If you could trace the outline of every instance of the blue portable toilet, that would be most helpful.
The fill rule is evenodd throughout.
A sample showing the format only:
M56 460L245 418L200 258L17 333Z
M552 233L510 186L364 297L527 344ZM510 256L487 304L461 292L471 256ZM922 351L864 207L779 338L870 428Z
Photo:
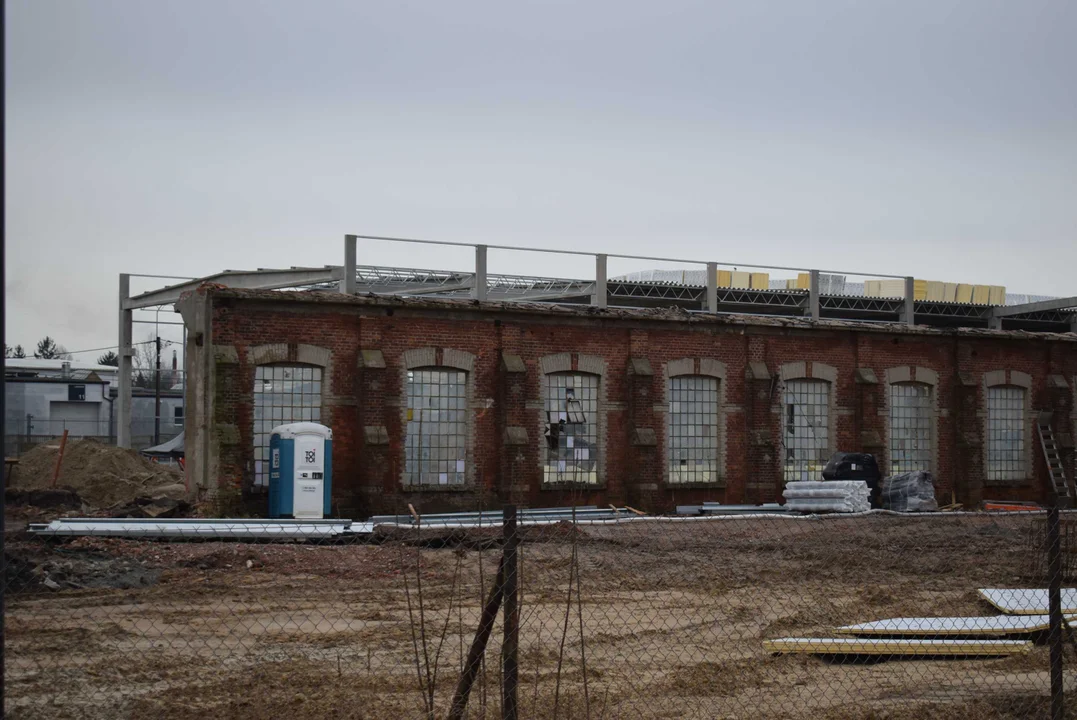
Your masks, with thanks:
M330 428L314 422L297 422L278 426L271 431L270 447L269 514L271 518L291 518L314 519L330 516L331 481L332 433Z

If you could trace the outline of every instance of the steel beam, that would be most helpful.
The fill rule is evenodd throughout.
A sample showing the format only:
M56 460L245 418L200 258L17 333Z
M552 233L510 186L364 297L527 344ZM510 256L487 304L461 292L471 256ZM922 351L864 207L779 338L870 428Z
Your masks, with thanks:
M188 282L167 287L132 297L124 301L124 308L130 310L140 308L167 305L177 302L181 294L195 289L204 283L213 283L240 289L261 289L268 290L332 282L340 279L342 268L328 266L323 268L266 269L251 271L226 271Z
M1077 296L1060 298L1044 301L992 308L992 317L1006 317L1025 314L1028 313L1073 308L1077 308Z
M125 307L130 295L130 274L119 274L118 358L118 402L116 408L116 423L117 445L122 448L131 448L131 442L133 347L133 312Z

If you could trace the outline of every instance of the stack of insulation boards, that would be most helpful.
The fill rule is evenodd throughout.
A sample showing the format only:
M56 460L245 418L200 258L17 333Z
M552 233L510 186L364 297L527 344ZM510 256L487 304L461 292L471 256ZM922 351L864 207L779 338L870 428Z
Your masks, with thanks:
M774 653L799 653L825 655L916 656L995 656L1025 653L1032 647L1029 637L1049 631L1048 594L1045 589L1005 589L989 588L977 590L981 597L1004 614L984 617L926 617L892 618L835 628L842 637L816 638L784 638L764 641L764 649ZM1077 620L1077 589L1067 588L1061 592L1061 609L1069 623Z
M786 508L791 511L804 512L843 512L850 513L870 511L870 490L864 481L836 481L797 481L787 483L783 491L786 502Z
M768 273L752 273L744 271L739 271L717 270L717 287L724 288L749 289L759 289L766 290L770 288L770 279Z
M1006 288L1002 286L977 285L914 279L914 299L918 301L927 301L1002 306L1006 304ZM864 281L864 297L901 298L905 296L905 280L899 279L868 280Z

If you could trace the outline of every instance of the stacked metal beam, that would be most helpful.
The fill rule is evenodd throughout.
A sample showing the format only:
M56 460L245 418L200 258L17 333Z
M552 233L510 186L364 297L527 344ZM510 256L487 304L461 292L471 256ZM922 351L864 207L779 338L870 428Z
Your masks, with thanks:
M788 483L783 492L788 510L802 512L866 512L870 510L870 491L865 482L861 481L801 481Z

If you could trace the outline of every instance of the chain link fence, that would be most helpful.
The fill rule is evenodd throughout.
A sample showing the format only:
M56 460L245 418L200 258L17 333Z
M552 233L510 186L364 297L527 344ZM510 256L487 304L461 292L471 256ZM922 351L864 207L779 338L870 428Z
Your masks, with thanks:
M760 514L690 518L643 517L625 509L604 520L521 517L517 524L488 516L459 522L429 522L404 510L398 523L353 524L315 537L283 537L216 525L218 538L201 535L199 525L180 527L171 538L49 537L9 525L5 559L6 625L6 712L12 718L447 718L1003 718L1056 717L1072 693L1077 652L1062 611L1077 613L1077 591L1060 589L1052 628L1050 590L1071 567L1069 513L1054 534L1043 512L821 515Z

